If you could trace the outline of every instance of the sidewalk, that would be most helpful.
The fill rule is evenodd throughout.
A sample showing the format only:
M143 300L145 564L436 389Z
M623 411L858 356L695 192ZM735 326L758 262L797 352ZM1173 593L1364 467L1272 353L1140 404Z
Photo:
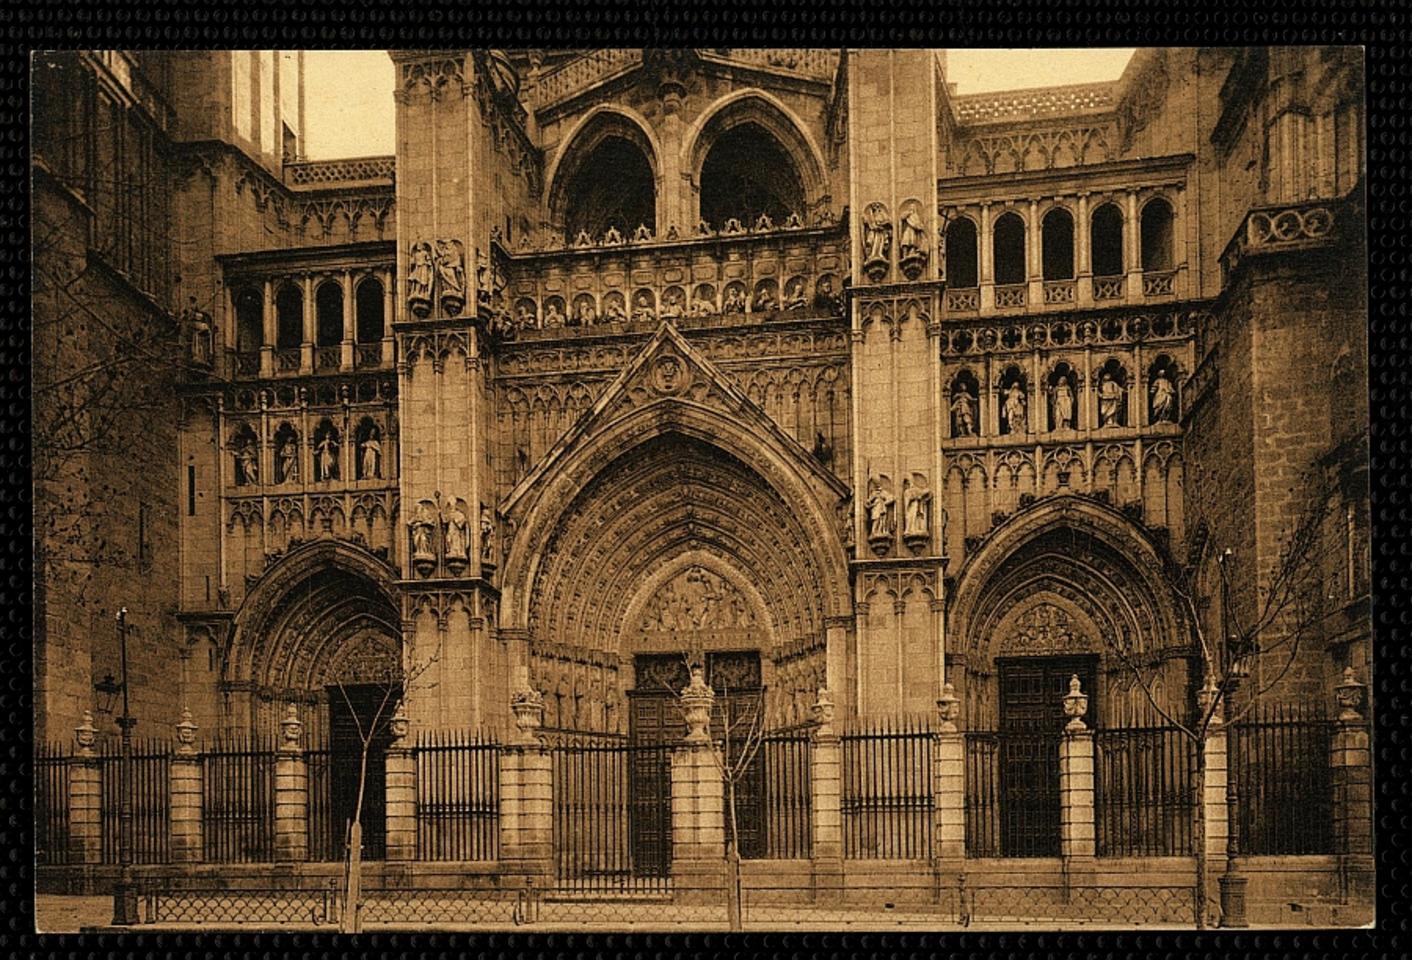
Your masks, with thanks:
M933 914L859 909L818 911L813 917L803 910L786 917L783 911L769 910L770 916L744 922L747 931L840 931L933 930L951 932L1019 930L1190 930L1189 924L1145 924L1139 927L1110 922L1006 919L975 921L965 928ZM366 933L436 931L454 932L513 931L545 933L575 931L599 932L628 931L724 931L725 920L704 922L699 918L672 920L657 910L637 918L618 917L600 922L578 920L571 923L546 920L526 925L496 922L476 924L456 923L370 923L364 926ZM36 899L36 926L40 933L75 933L85 930L104 932L119 930L111 927L112 899L108 896L39 895ZM245 924L214 923L210 924L143 924L125 929L141 933L234 931L256 933L337 933L334 925L257 923Z

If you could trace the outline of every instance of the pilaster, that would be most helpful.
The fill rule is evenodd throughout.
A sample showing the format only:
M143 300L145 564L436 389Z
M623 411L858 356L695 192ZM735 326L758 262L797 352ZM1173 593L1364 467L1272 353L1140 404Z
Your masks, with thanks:
M301 743L303 725L299 718L297 705L291 703L281 724L282 741L276 761L275 788L275 860L283 862L308 860L308 789L307 766Z
M386 856L389 861L408 861L417 858L417 805L414 755L409 734L409 722L399 707L390 724L393 739L386 754L385 773Z
M834 705L828 689L819 689L814 709L815 726L809 751L811 837L816 902L825 904L843 902L843 862L841 796L841 742L834 724Z
M199 863L203 857L203 826L202 815L203 775L201 762L195 746L197 726L192 720L189 709L183 708L182 720L177 726L178 745L169 765L170 853L173 863Z
M77 865L98 864L101 860L101 783L97 756L94 747L96 735L91 712L85 711L83 721L75 730L76 752L69 778L69 828L70 862Z

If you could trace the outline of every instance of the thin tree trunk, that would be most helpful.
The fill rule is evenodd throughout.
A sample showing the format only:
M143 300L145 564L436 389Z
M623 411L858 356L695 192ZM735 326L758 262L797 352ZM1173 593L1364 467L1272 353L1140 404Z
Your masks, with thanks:
M1196 754L1192 788L1195 796L1193 807L1193 842L1195 861L1195 875L1193 896L1195 928L1199 930L1205 930L1206 887L1207 883L1205 805L1204 789L1206 776L1206 739L1203 735L1196 740Z
M727 779L727 790L730 821L730 839L727 854L727 899L729 927L731 931L739 931L743 929L740 895L740 861L738 845L738 830L736 813L734 776Z
M348 861L348 872L343 921L344 932L361 933L361 862L362 830L361 817L365 792L369 742L364 742L361 756L358 789L353 819L350 829Z

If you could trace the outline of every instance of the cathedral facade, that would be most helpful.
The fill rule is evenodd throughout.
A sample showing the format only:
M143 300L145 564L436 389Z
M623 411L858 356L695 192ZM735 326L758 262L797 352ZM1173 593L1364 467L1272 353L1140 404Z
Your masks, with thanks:
M548 728L667 740L680 723L667 710L695 662L715 691L762 690L771 728L805 725L824 689L845 721L931 716L954 695L963 731L1057 723L1071 676L1089 696L1091 726L1139 726L1194 710L1230 617L1254 618L1312 487L1334 491L1320 542L1322 609L1295 656L1253 670L1269 703L1329 703L1344 669L1370 671L1362 63L1356 50L1140 49L1118 81L959 96L939 50L395 50L396 155L305 161L301 55L277 51L53 56L36 67L36 215L55 225L54 272L78 271L89 299L140 326L170 321L152 398L114 414L113 443L54 458L36 503L63 518L82 498L97 504L81 537L37 514L43 556L36 708L41 737L64 738L92 707L92 685L114 669L113 614L129 609L133 708L142 730L163 731L184 715L212 736L273 736L291 704L313 739L340 736L334 692L406 678L405 714L413 730L511 731L511 698L537 690ZM35 305L59 318L35 365L69 369L103 330L73 331L72 283L58 275Z

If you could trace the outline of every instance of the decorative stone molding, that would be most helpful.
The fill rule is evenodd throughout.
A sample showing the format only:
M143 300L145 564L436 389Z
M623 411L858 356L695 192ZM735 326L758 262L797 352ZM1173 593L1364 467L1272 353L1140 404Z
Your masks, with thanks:
M1320 249L1336 241L1340 202L1319 200L1297 205L1259 207L1251 209L1220 257L1224 272L1228 280L1247 259L1257 256Z

